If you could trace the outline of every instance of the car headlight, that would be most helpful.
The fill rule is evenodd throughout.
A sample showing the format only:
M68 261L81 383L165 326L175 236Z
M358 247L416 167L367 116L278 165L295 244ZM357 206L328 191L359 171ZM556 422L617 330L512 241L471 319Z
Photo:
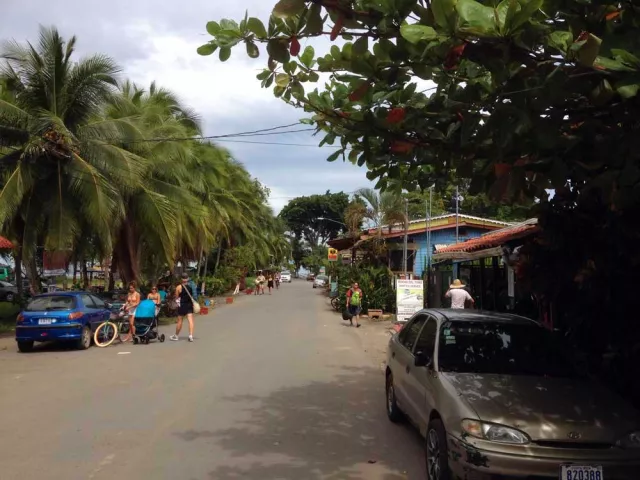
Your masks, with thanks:
M464 432L473 437L498 443L513 444L517 444L521 445L530 443L530 439L525 433L513 428L498 424L488 423L475 420L466 419L462 421L462 428Z
M633 448L637 449L640 448L640 431L636 431L626 435L626 436L616 442L616 445L623 448Z

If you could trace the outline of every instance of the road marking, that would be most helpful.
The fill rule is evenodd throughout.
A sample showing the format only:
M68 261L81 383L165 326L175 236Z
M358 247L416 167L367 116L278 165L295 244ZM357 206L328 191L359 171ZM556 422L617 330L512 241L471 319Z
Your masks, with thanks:
M132 352L118 352L118 355L124 355L129 354Z

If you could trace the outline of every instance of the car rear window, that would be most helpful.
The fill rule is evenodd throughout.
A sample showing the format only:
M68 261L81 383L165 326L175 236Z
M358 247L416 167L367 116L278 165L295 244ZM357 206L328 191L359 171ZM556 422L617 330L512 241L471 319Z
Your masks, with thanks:
M503 321L485 321L481 322L459 321L451 321L443 324L440 331L438 364L439 370L463 373L546 376L555 377L574 377L575 372L567 356L567 351L549 331L535 324L512 323Z
M41 297L35 297L27 304L26 311L43 311L66 310L74 309L76 306L75 298L71 296L45 296Z

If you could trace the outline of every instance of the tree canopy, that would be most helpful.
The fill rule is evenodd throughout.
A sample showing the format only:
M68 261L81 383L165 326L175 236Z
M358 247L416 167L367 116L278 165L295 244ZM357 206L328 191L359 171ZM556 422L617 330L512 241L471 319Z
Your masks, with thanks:
M328 239L336 237L338 233L346 230L344 213L349 203L349 196L344 192L332 193L328 191L324 194L298 197L290 201L282 210L279 215L286 224L289 230L299 239L303 238L312 247L325 244Z
M24 258L31 281L38 289L36 258L43 250L71 252L72 259L86 265L86 259L111 260L112 273L119 272L123 281L142 280L153 281L174 264L198 260L215 245L222 243L247 246L253 250L256 261L268 262L271 257L287 258L289 248L284 235L284 226L273 214L267 202L269 192L221 147L194 139L201 131L198 115L179 101L173 93L154 84L145 88L121 78L121 70L111 58L101 54L75 60L76 37L64 40L55 28L41 28L38 43L5 42L0 49L0 233L14 242L18 289L22 289L21 266Z
M524 197L545 199L547 189L597 190L611 208L620 209L638 200L640 193L639 143L633 138L639 122L637 93L640 87L640 7L630 1L538 0L280 0L266 25L258 19L210 21L206 28L212 39L197 50L205 56L219 50L219 60L229 59L232 47L243 44L252 59L261 55L256 43L267 44L267 66L257 79L286 102L311 114L310 122L326 135L320 144L340 144L329 160L345 159L368 168L368 176L383 188L397 180L406 188L426 188L452 171L471 180L471 193L485 191L493 197L510 202ZM301 49L301 40L322 36L334 42L328 51L317 54L312 46ZM323 88L313 88L322 73L330 75Z

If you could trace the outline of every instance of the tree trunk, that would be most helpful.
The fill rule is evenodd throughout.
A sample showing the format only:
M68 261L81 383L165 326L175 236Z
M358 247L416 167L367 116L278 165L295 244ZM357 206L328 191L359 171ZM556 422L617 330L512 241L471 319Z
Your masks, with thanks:
M204 267L202 275L203 277L207 277L208 269L208 261L209 257L208 253L205 257L205 260Z
M215 266L214 269L214 273L217 272L218 267L220 262L221 254L223 246L223 242L221 241L219 245L217 253Z
M117 261L117 268L122 281L125 285L133 281L137 281L139 277L140 253L139 242L134 227L131 226L131 222L125 221L121 225L114 250Z
M76 284L77 280L77 259L74 255L73 260L73 276L72 283L75 284Z
M89 288L89 280L86 262L86 259L83 257L81 261L82 262L81 266L82 276L83 285L83 289L86 290Z
M18 245L15 250L14 256L15 270L15 280L18 293L18 298L22 298L23 294L22 269L22 254L23 250L21 245Z
M107 291L111 291L115 290L115 274L117 271L117 254L115 248L112 253L112 257L110 266L109 271L108 286Z
M33 257L28 258L26 263L31 292L32 294L36 294L41 293L41 288L40 279L38 274L38 270L35 256L31 256Z

